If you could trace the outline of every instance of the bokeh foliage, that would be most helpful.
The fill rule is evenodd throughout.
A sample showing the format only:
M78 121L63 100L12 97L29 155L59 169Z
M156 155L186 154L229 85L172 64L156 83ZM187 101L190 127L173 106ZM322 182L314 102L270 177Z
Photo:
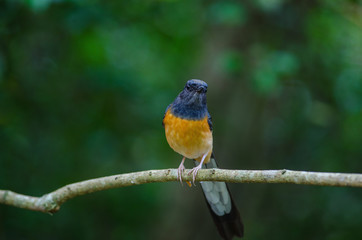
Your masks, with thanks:
M215 151L221 167L239 169L286 169L343 172L362 172L362 1L289 1L285 0L229 1L153 1L5 0L0 2L0 189L9 189L21 193L39 196L66 184L96 177L141 170L177 167L181 158L167 146L161 124L164 110L182 88L186 80L193 78L203 79L209 83L208 104L214 121ZM0 205L0 239L219 239L198 188L181 187L178 183L165 183L111 190L77 198L68 202L53 216ZM235 200L244 219L247 239L362 239L362 194L360 189L260 184L238 184L231 186Z

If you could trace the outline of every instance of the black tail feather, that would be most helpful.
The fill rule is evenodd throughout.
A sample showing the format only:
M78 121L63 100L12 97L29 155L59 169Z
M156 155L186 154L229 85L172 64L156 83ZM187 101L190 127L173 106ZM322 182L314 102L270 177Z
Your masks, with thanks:
M204 196L208 207L218 231L222 238L226 240L230 240L235 236L242 238L244 234L244 227L238 210L232 198L231 197L232 204L232 208L230 212L230 213L220 216L216 215L212 209L205 196L204 194Z
M229 198L231 202L231 210L227 213L220 216L217 214L215 212L211 206L205 194L205 190L203 187L203 193L209 209L215 224L222 238L226 240L231 240L235 236L242 238L244 234L244 227L238 210L231 196L229 188L227 184L225 184L224 190L228 192ZM217 164L215 160L213 153L209 163L202 168L217 168Z

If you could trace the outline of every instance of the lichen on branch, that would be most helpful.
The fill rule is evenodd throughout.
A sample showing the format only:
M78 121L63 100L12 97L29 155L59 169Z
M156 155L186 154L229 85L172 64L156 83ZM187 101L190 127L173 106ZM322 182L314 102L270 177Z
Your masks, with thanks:
M167 169L163 170L152 170L129 173L103 177L70 184L44 195L40 197L29 196L13 192L9 190L0 190L0 203L30 210L51 213L58 211L63 203L72 198L90 193L109 189L149 183L177 181L177 169ZM350 173L309 172L305 171L279 170L236 170L214 169L202 169L197 173L196 181L222 181L236 183L285 183L309 185L350 187L362 187L362 174ZM192 176L187 174L189 170L184 170L182 179L186 181L192 181Z

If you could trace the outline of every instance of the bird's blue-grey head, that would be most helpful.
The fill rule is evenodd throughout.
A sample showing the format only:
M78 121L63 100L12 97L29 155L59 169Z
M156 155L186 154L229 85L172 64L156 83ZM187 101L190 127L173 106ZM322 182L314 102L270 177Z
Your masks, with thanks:
M207 114L207 108L206 97L207 87L208 87L207 83L201 80L195 79L188 80L184 88L181 92L177 97L171 106L171 112L175 115L182 118L195 120L204 118Z

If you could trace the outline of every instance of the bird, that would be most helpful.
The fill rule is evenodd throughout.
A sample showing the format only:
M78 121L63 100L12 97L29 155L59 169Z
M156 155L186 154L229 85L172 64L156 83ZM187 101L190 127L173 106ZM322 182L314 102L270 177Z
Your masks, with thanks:
M177 172L177 179L182 183L182 173L185 169L184 163L186 159L193 159L196 166L187 173L192 176L193 184L195 184L197 173L202 168L218 168L213 151L213 129L212 118L208 111L206 95L208 87L207 83L198 79L192 79L187 81L184 88L172 103L167 106L163 119L162 124L165 130L166 139L170 147L176 152L183 156ZM225 182L220 182L205 181L200 182L205 199L215 224L222 239L229 240L235 236L241 238L244 234L244 227L238 210L232 198L228 187Z

